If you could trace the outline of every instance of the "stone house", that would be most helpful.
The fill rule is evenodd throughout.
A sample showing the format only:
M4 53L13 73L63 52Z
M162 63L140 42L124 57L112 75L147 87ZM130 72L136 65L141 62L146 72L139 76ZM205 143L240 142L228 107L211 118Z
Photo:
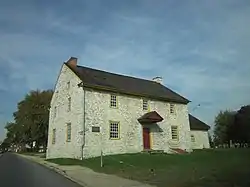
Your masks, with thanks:
M190 132L191 142L191 148L193 149L197 149L210 148L210 145L208 135L208 131L210 128L210 126L209 126L197 118L190 114L189 115L189 119L191 134Z
M55 158L62 157L82 159L91 157L100 156L101 152L105 155L115 154L130 153L153 150L170 153L175 149L180 149L188 152L192 152L192 144L190 136L190 130L188 109L187 105L190 101L173 91L164 86L160 77L157 77L152 80L147 80L111 73L77 65L77 58L72 57L62 65L57 81L55 85L54 92L51 102L48 137L47 158Z

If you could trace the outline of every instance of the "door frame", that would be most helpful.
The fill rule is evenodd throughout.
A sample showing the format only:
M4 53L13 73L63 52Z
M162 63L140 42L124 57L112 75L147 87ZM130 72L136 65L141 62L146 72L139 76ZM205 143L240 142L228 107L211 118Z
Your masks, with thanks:
M149 127L142 127L142 136L143 150L145 150L146 149L144 145L144 129L148 129L148 140L149 148L147 149L152 149L152 144L151 140L152 142L151 132Z

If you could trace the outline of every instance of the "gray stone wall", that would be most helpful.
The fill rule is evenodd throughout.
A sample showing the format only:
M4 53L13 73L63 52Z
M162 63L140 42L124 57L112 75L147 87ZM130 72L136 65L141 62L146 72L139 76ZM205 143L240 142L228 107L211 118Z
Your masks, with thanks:
M55 87L54 94L52 98L50 111L49 130L48 143L47 154L47 158L67 157L72 158L81 158L81 147L83 140L83 136L80 131L83 131L83 119L84 115L83 110L83 89L76 85L82 81L65 65L63 65ZM66 141L66 123L71 123L71 141L69 142ZM56 140L55 144L52 144L52 131L55 127L56 131ZM71 97L71 111L68 111L68 97ZM69 90L67 83L70 81ZM56 117L55 114L55 109L56 111Z
M85 145L83 151L83 157L86 158L100 156L102 150L105 155L127 153L135 153L143 150L143 138L142 125L136 120L148 111L144 111L142 107L143 102L143 98L117 94L118 108L110 108L110 93L95 90L87 89L85 97ZM65 65L63 65L55 87L55 91L51 103L48 142L47 158L56 158L60 157L77 158L81 158L81 147L84 141L83 137L84 123L84 90L76 85L82 81ZM189 122L187 105L181 104L175 104L175 114L170 114L170 103L153 100L149 100L149 111L156 111L165 119L157 124L147 125L150 129L151 148L155 150L163 150L166 152L170 152L169 148L179 148L191 151L191 146ZM120 138L116 140L109 139L109 121L118 121L120 124ZM171 140L171 125L178 126L179 140ZM66 123L70 122L72 131L71 136L71 142L66 142ZM52 132L55 127L56 131L56 143L52 145ZM101 133L92 132L92 126L97 126L101 128ZM68 103L68 97L71 97L71 111L67 111ZM67 90L68 82L70 80L70 88ZM57 107L55 117L55 107Z
M195 142L193 142L191 143L192 147L192 149L197 149L210 148L209 140L208 136L208 132L206 131L191 130L191 136L192 134L195 138Z
M139 152L143 150L143 144L142 125L136 120L147 112L143 111L142 106L143 99L138 97L134 97L118 94L117 93L118 104L118 108L110 108L110 93L107 93L94 90L88 90L86 93L86 144L84 150L84 155L86 158L95 156L99 156L102 150L105 155L111 154L130 153ZM188 116L187 105L179 104L175 104L175 114L170 114L170 104L168 103L157 101L149 100L150 111L156 110L164 119L163 121L157 124L147 125L150 127L151 135L150 133L151 141L151 148L157 150L163 150L166 152L170 152L169 147L180 148L190 151L191 147L189 121ZM120 139L116 140L109 140L109 121L118 121L120 124ZM171 125L175 125L179 127L179 140L175 141L171 140ZM101 133L95 133L91 132L91 126L97 126L101 127Z

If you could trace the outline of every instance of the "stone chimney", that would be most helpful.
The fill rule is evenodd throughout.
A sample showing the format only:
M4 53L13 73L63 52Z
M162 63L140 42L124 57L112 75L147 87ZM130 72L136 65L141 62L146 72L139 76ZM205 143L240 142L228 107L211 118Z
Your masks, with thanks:
M156 82L160 84L163 84L163 78L158 76L156 77L155 77L151 80L155 82Z
M76 68L77 64L77 58L75 57L70 57L70 58L66 63L68 66L74 69Z

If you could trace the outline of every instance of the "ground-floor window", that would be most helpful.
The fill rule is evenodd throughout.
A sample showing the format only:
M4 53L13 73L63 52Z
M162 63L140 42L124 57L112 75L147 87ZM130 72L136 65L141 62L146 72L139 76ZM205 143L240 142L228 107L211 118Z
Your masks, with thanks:
M69 142L71 141L71 123L67 123L66 136L66 141Z
M178 140L179 139L178 130L178 126L171 126L171 135L173 140Z
M120 137L120 123L115 121L110 121L109 128L110 139L119 139Z
M53 129L52 132L52 144L55 144L56 140L56 129Z

